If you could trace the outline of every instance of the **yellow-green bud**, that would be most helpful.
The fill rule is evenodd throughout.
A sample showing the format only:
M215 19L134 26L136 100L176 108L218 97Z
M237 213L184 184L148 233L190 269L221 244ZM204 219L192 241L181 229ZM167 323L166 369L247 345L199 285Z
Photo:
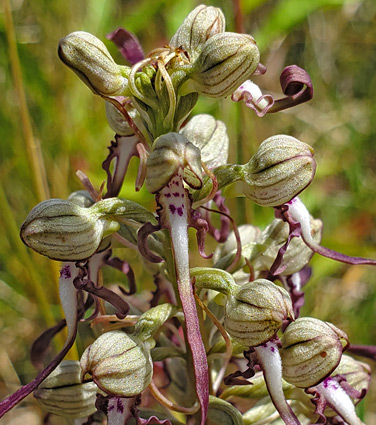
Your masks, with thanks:
M150 351L148 344L141 341L137 338L121 331L111 331L101 335L97 340L84 351L80 361L83 377L87 372L92 376L95 383L106 393L110 395L122 397L132 397L142 392L150 383L152 379L153 367Z
M224 32L210 37L203 46L201 52L193 66L193 70L189 76L190 78L179 88L179 95L184 95L193 92L197 92L215 98L221 98L230 95L240 84L251 76L258 66L260 55L254 39L250 35L234 33Z
M234 340L246 346L251 347L257 346L270 340L281 327L283 320L288 319L293 319L294 315L291 300L286 290L265 279L258 279L239 287L239 290L229 296L225 306L225 313L224 326L226 330Z
M58 53L61 60L78 75L81 80L96 94L110 96L123 95L128 86L128 81L125 75L128 71L128 67L122 67L115 63L103 42L93 35L83 31L78 31L70 34L60 40L59 45Z
M289 201L296 196L310 184L315 174L316 165L313 155L314 151L310 146L290 136L284 135L277 135L269 138L262 142L257 152L241 170L243 183L243 189L245 196L251 199L256 203L262 206L279 206Z
M63 361L51 374L48 378L46 378L34 393L35 398L39 401L42 407L49 412L67 418L73 419L86 417L95 413L97 409L95 408L96 394L101 392L94 382L89 382L81 383L81 369L78 361Z
M302 317L289 324L285 331L281 340L282 344L282 348L280 351L283 369L283 378L288 382L302 388L307 388L318 384L333 372L340 362L343 350L348 346L348 340L346 334L342 331L331 324L314 318L306 317Z
M212 169L227 163L228 156L229 142L226 126L222 121L216 120L213 116L206 114L201 114L193 117L180 132L182 134L193 144L200 149L202 162L205 162L208 168Z
M156 139L153 152L149 156L147 162L147 168L145 184L147 188L151 193L155 193L159 191L178 173L179 169L184 168L184 179L189 186L195 188L200 188L202 184L202 175L200 150L190 142L187 138L180 134L176 133L168 133Z
M37 205L31 210L21 228L20 236L24 243L35 251L52 259L63 261L71 261L82 260L90 257L96 252L104 238L120 228L117 222L105 218L103 213L98 210L98 203L89 208L84 208L68 200L55 199L51 199L42 202Z
M225 28L225 17L220 9L212 6L199 5L191 12L189 14L172 38L170 42L171 47L182 48L188 52L190 60L193 62L197 57L204 43L215 34L223 32Z

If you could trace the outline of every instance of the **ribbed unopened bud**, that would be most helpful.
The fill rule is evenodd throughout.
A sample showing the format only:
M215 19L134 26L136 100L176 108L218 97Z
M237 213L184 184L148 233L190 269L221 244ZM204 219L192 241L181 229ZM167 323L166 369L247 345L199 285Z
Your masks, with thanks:
M182 134L193 144L200 149L202 162L205 162L208 168L212 169L227 163L228 156L229 142L226 126L222 121L216 120L213 116L206 114L201 114L193 117L180 132Z
M122 397L131 397L141 393L151 382L153 371L153 367L149 346L137 338L120 331L111 331L101 335L97 340L84 351L80 362L83 376L87 373L91 374L95 383L106 393L110 395Z
M286 290L265 279L258 279L239 287L238 292L229 296L225 306L225 313L224 326L226 330L234 340L246 346L251 347L257 346L271 339L280 328L284 319L293 319L294 315L291 301Z
M184 95L193 92L197 92L211 97L220 98L230 95L240 84L251 76L258 66L260 55L254 39L250 35L234 33L224 32L215 35L208 39L204 45L201 52L193 66L193 69L189 79L179 88L179 94Z
M340 362L343 350L348 346L348 340L346 334L342 331L331 324L314 318L306 317L302 317L289 324L285 331L281 340L282 344L282 348L280 351L283 368L283 378L288 382L302 388L307 388L318 384L333 372Z
M180 169L184 168L184 180L191 188L200 188L202 184L202 175L200 150L190 142L187 138L180 134L176 133L168 133L156 139L153 152L149 156L147 162L147 170L145 183L147 188L151 193L155 193L159 191L176 175Z
M63 361L51 374L48 378L46 378L34 393L35 398L39 401L43 408L49 412L69 419L83 418L93 414L96 412L95 402L97 393L101 392L94 382L81 382L81 369L78 361Z
M120 95L124 94L128 85L128 81L125 77L127 69L116 64L107 49L103 42L93 35L83 31L78 31L70 34L60 40L59 44L58 53L61 60L78 75L81 80L96 94L111 96Z
M120 226L117 222L105 219L103 215L99 210L96 204L89 208L84 208L68 200L55 199L51 199L42 202L37 205L31 210L21 228L20 235L24 243L35 251L52 259L64 261L69 261L82 260L90 257L97 251L103 238L117 230Z
M316 165L313 155L314 151L310 146L290 136L282 135L277 135L269 138L262 142L257 152L242 169L243 190L245 195L256 203L262 206L279 206L289 201L297 195L310 184L315 174Z
M220 9L212 6L199 5L191 12L189 14L172 38L170 42L171 47L182 48L188 52L190 60L194 61L198 55L204 43L215 34L223 32L225 28L225 17Z

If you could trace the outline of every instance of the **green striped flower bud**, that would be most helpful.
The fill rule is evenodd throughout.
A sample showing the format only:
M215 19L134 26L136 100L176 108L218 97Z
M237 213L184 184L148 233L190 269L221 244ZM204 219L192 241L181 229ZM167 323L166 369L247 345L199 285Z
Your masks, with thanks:
M191 12L189 14L172 38L170 42L171 47L182 48L187 51L189 58L192 62L196 59L204 43L215 34L223 32L225 28L225 17L220 9L212 6L199 5Z
M101 392L94 382L81 382L81 370L79 361L63 361L42 383L34 393L34 396L45 410L56 415L71 419L84 418L95 413L97 409L95 408L96 394Z
M179 133L183 135L193 144L200 149L202 162L205 162L208 168L212 169L227 163L229 146L229 140L226 127L222 121L216 120L213 116L206 114L201 114L193 117Z
M91 375L97 386L109 395L123 397L132 397L141 393L150 383L152 379L153 369L153 365L149 345L136 337L125 333L121 331L111 331L101 335L97 340L84 351L80 361L83 377L87 373Z
M66 261L73 261L86 259L93 255L98 249L102 241L105 237L119 229L119 224L106 216L100 209L102 204L109 204L107 199L88 208L84 208L71 201L58 199L50 199L40 203L33 208L22 225L20 233L21 238L26 245L40 254L55 260Z
M302 317L289 324L285 331L281 340L282 344L282 348L280 351L283 368L283 378L288 382L298 387L305 388L311 387L319 383L333 372L340 362L344 350L348 344L348 339L345 333L331 324L314 318L306 317Z
M242 167L241 172L243 183L243 189L245 196L251 199L256 203L262 206L279 206L289 201L296 196L310 184L315 174L316 165L313 155L314 151L310 146L290 136L284 135L277 135L269 138L262 142L257 152L246 165Z
M168 133L156 139L153 152L149 156L147 162L147 168L145 184L147 188L151 193L155 193L159 191L177 174L180 169L184 168L184 180L191 188L200 188L202 184L202 175L200 150L195 146L183 135L176 133Z
M224 32L216 34L208 39L204 45L200 54L194 64L188 80L179 88L179 95L185 95L192 92L197 92L215 98L222 98L231 94L240 84L251 76L258 66L260 55L254 39L250 35L234 33Z
M59 43L58 53L61 60L78 75L81 80L96 94L110 96L122 95L126 92L128 85L127 75L129 68L117 65L114 61L103 42L93 35L83 31L78 31L70 34L60 40Z
M286 290L265 279L258 279L244 285L229 295L225 307L225 313L224 326L226 330L234 340L245 346L252 347L257 346L270 340L281 327L283 320L288 319L293 319L294 315L291 300Z

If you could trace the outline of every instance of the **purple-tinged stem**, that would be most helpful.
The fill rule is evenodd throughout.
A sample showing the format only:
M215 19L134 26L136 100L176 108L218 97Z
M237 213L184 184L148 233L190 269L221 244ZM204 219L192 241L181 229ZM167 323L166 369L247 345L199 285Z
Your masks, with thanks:
M286 425L301 425L298 419L287 402L283 391L282 380L282 365L277 343L269 341L264 344L253 348L257 354L258 361L263 371L265 381L272 401Z
M60 271L59 288L59 292L62 306L66 319L68 334L66 341L62 349L45 369L38 374L36 378L29 383L21 387L14 393L5 399L0 404L0 418L20 402L40 385L44 379L46 379L60 363L74 343L77 331L78 304L77 297L77 291L73 284L73 280L77 275L77 270L74 263L65 263Z
M345 263L355 265L376 265L376 260L359 257L351 257L322 246L316 243L312 237L310 223L310 216L308 210L299 198L296 197L287 203L288 207L288 212L293 220L300 223L302 237L307 246L315 252L325 257L330 258Z

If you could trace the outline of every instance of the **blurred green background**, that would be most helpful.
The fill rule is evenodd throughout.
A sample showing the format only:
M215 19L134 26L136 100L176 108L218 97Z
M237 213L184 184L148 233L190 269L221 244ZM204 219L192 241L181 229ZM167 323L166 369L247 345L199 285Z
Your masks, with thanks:
M0 83L1 89L0 124L0 399L36 375L28 359L28 351L34 339L46 328L62 317L57 296L57 265L27 249L19 239L18 229L32 207L45 197L66 198L72 190L82 189L74 171L81 168L97 188L106 177L101 165L113 134L106 122L103 101L93 95L57 57L58 39L78 29L91 32L104 41L117 62L124 63L115 47L105 40L105 35L121 25L137 34L146 52L167 43L188 12L201 3L190 0L15 0L10 2L13 25L7 12L8 0L0 4ZM266 92L282 96L278 78L285 65L296 64L310 72L314 87L314 100L287 112L257 118L252 111L227 99L222 101L200 100L195 111L211 113L228 125L232 146L231 161L246 162L261 141L273 134L284 133L294 136L314 147L318 166L316 178L302 196L311 213L325 222L323 245L351 255L376 257L376 104L376 2L372 0L246 0L239 1L219 0L205 2L222 8L226 16L228 31L242 30L254 36L261 50L261 62L268 67L267 74L253 79ZM372 267L343 265L314 255L313 276L306 290L306 304L302 313L330 321L347 332L351 342L359 344L376 344L376 277ZM238 224L246 221L265 226L273 215L273 210L254 206L246 200L231 201ZM38 406L31 399L16 413L10 413L0 424L40 423ZM376 392L374 383L370 395L357 407L367 425L376 424ZM143 191L138 195L134 191L132 179L128 179L121 195L152 206L152 198ZM143 274L136 267L137 283L141 289ZM19 101L24 91L26 104ZM20 72L17 71L17 57L20 63ZM17 56L12 41L16 42Z

